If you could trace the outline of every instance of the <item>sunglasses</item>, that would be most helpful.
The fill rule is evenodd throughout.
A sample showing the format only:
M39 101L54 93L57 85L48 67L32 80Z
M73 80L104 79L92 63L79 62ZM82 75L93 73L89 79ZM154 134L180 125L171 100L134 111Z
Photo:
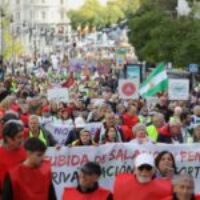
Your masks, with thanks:
M149 165L143 165L137 168L141 171L145 170L150 171L154 168L153 167Z

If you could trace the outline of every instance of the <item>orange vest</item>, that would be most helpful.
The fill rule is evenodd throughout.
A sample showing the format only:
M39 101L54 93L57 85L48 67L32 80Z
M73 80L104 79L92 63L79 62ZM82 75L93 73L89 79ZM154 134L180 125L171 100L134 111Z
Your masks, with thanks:
M67 199L72 200L107 200L108 197L111 193L109 191L102 188L100 188L93 192L89 193L83 193L79 192L76 188L65 188L63 195L63 196L62 200L69 200Z
M172 193L172 186L170 181L169 180L159 179L155 179L150 182L151 183L141 184L137 181L135 176L131 174L121 174L116 177L116 178L114 186L114 200L134 200L132 199L141 200L161 200L161 199L171 195Z
M48 198L49 190L51 182L51 171L50 164L48 161L44 161L40 167L38 168L34 168L28 167L24 165L20 165L12 170L10 172L10 178L12 183L12 187L14 200L48 200Z

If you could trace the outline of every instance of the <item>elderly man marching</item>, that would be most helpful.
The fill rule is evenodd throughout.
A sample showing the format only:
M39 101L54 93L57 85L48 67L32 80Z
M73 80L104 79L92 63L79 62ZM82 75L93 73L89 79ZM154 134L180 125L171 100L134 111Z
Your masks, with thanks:
M114 200L134 200L132 199L141 200L159 200L166 197L171 194L172 194L172 185L170 181L162 179L154 178L155 173L155 169L154 160L153 156L149 154L141 154L135 158L135 170L134 174L121 174L117 176L115 181L114 188Z

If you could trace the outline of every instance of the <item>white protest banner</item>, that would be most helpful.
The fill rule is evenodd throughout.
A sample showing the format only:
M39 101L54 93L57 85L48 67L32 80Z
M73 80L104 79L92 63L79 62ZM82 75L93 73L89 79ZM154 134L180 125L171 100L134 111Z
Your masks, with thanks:
M166 150L172 152L175 158L178 172L183 172L191 174L194 177L196 189L196 192L200 192L200 148L198 144L188 145L177 144L177 145L164 144L140 145L129 143L120 143L118 144L107 144L96 147L91 146L89 147L78 147L70 148L62 147L59 151L54 148L48 148L46 155L49 160L51 161L53 174L53 180L57 195L59 200L60 200L63 192L64 187L69 186L73 186L77 185L77 173L80 167L88 161L96 161L101 165L102 169L102 175L100 181L100 185L108 189L112 190L115 175L119 173L127 172L132 174L134 166L134 160L137 155L141 153L146 152L151 154L155 157L159 152Z
M64 125L57 123L52 122L50 123L45 124L44 128L51 134L57 143L63 145L67 141L68 137L69 134L72 129L73 131L74 126Z
M120 98L125 99L138 99L139 97L139 79L132 81L134 80L121 80L123 79L119 80L119 92Z
M48 100L53 100L59 102L68 102L69 98L68 89L64 88L54 88L52 89L48 89Z
M145 97L147 104L147 108L149 112L153 110L155 107L158 102L159 104L159 98L154 96L150 97Z
M44 127L53 137L57 142L59 144L65 144L66 140L67 141L69 133L75 128L74 126L66 125L61 123L55 122L49 122L51 123L46 123ZM96 134L97 130L101 128L102 124L103 123L87 123L84 128L88 130L93 138L95 134Z
M189 98L189 80L187 79L169 79L168 93L170 101L171 100L188 100Z

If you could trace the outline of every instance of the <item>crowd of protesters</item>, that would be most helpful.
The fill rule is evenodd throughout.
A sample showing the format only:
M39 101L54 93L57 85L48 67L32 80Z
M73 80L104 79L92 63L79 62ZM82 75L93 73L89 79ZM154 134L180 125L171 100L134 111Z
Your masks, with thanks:
M2 145L0 149L0 200L39 200L56 199L55 192L52 184L50 168L47 163L42 160L47 147L53 146L59 149L60 145L49 131L45 129L46 123L54 122L75 127L69 133L64 145L70 147L91 145L96 146L111 143L129 142L141 145L163 143L169 144L190 143L200 143L200 91L197 86L188 101L170 101L165 93L158 95L160 101L150 111L144 98L125 100L121 99L117 91L119 74L111 69L104 73L96 67L90 68L85 64L78 75L69 69L64 70L69 73L62 77L57 77L62 73L55 71L47 72L41 77L33 75L6 75L4 80L0 84L0 140ZM188 175L178 175L174 157L170 152L162 151L155 160L149 155L138 156L135 161L135 175L122 174L116 177L113 194L99 187L98 180L101 174L100 165L90 162L81 168L79 176L79 183L76 189L65 189L62 200L73 199L106 199L127 200L131 199L144 200L162 200L172 199L185 200L200 199L198 196L194 196L194 180ZM58 87L69 88L69 102L59 102L52 100L48 100L47 89ZM102 126L93 134L85 128L87 123L101 122ZM25 142L24 147L21 145Z

